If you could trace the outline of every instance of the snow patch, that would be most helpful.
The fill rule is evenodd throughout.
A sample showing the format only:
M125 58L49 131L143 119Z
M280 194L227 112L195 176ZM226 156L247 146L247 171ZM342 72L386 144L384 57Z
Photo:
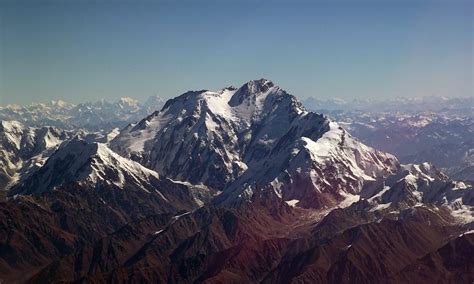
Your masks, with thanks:
M301 200L294 199L293 200L285 201L289 206L296 207L296 204Z
M341 196L342 194L345 198L343 201L338 204L339 209L340 208L344 208L348 207L354 203L359 201L361 196L357 195L342 193L341 191Z

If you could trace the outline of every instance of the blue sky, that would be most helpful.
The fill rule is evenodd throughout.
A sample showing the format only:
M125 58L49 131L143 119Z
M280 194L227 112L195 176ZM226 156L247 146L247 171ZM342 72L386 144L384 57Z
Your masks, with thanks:
M473 78L473 1L386 0L378 1L181 1L89 1L85 0L29 1L6 1L0 1L0 104L42 102L58 99L74 102L130 96L141 99L157 94L166 98L176 96L188 90L217 89L230 85L239 85L251 79L267 78L298 97L380 98L399 96L472 96L474 87Z

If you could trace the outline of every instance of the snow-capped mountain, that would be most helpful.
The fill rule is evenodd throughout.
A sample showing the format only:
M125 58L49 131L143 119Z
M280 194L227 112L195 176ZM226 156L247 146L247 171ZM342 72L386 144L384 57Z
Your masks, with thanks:
M89 143L79 138L75 138L62 144L60 148L50 156L43 166L23 181L11 189L12 194L40 194L48 191L71 187L78 187L105 193L105 197L101 197L106 201L109 196L107 192L121 191L125 194L135 195L148 202L152 201L164 208L190 208L203 204L210 196L209 190L205 187L198 187L176 182L160 176L157 172L146 168L136 162L124 158L115 153L104 144L95 142ZM187 206L182 206L183 202Z
M138 101L131 98L124 97L115 102L110 102L103 100L93 103L82 103L75 106L70 113L71 116L67 122L72 125L82 127L89 130L111 129L117 127L123 127L127 123L136 121L148 113L144 111Z
M296 98L266 79L248 82L239 88L229 87L216 92L210 91L189 92L167 102L161 111L154 113L145 119L124 129L111 143L111 148L117 152L174 179L187 181L194 184L203 184L226 193L221 197L248 195L258 187L273 186L278 195L286 200L301 199L304 206L326 206L358 192L364 181L384 176L397 168L397 159L391 155L377 151L358 142L334 122L321 115L307 111Z
M147 169L135 162L133 162L121 157L110 150L103 143L88 143L78 139L74 139L62 145L47 161L46 164L21 186L26 191L18 190L14 190L18 193L28 194L35 193L41 193L66 183L73 182L81 182L93 184L104 183L116 186L121 188L127 185L133 185L147 192L152 188L152 184L157 182L160 179L158 173Z
M32 127L28 127L16 121L0 121L0 191L11 186L17 180L38 168L44 163L46 159L57 147L60 143L70 138L72 133L52 127L44 127L38 128Z
M474 181L474 102L472 98L455 98L449 99L426 98L418 100L412 99L406 102L414 102L412 107L404 107L397 104L392 105L390 100L386 102L387 106L383 107L369 102L361 109L355 104L347 104L343 110L337 108L326 111L327 115L336 120L353 135L366 144L380 150L395 154L402 163L418 163L429 162L440 168L454 178L469 181ZM324 105L311 110L317 110L324 109ZM330 109L332 104L330 104L325 108Z
M191 211L204 205L212 196L212 191L203 186L194 186L187 183L173 181L137 163L122 157L110 150L105 144L85 141L77 137L63 143L47 160L43 166L19 182L7 192L7 197L0 197L1 210L0 235L9 237L0 240L1 244L8 247L8 251L0 253L0 276L2 280L28 278L39 264L45 264L59 255L71 253L85 244L97 241L108 234L118 231L125 225L159 214L156 222L161 224L166 222L170 217ZM129 235L126 240L132 240L133 236Z
M161 109L164 100L157 96L152 96L142 103L137 100L127 97L121 98L117 101L111 102L105 100L76 104L72 104L59 100L50 102L49 104L38 103L27 106L9 105L0 107L0 120L13 120L18 121L28 126L33 126L37 127L46 126L56 126L64 129L75 130L78 128L83 128L89 131L93 131L104 130L109 131L117 127L121 128L132 122L136 122L154 111Z
M456 217L456 222L474 225L474 192L472 185L459 181L454 181L429 163L403 165L397 173L383 180L368 186L361 192L361 199L367 201L367 209L371 211L382 210L386 210L391 212L398 211L424 205L435 205L441 208L446 208L455 219Z
M144 103L140 105L143 110L146 114L147 115L152 113L162 108L166 101L161 97L156 95L154 96L150 96Z
M106 127L100 132L81 129L55 133L53 128L30 128L16 122L3 122L0 137L8 166L21 153L27 153L19 164L30 171L0 196L0 237L0 246L5 248L0 254L0 282L75 282L228 283L301 283L404 282L426 279L415 273L420 266L429 270L433 259L438 269L428 279L443 279L442 283L465 282L474 274L466 271L474 245L471 231L474 227L474 193L471 182L454 180L429 163L400 164L394 156L366 146L350 134L348 121L337 123L324 115L307 111L297 99L266 79L249 81L239 88L230 87L217 91L191 91L168 101L162 109L120 130ZM102 116L113 117L112 110L123 109L127 120L139 112L140 105L131 99L123 99L113 106L106 102L73 106L60 102L53 107L80 110L79 121L97 126ZM401 124L420 130L432 124L432 115L397 115ZM451 133L461 133L460 127L451 129ZM457 138L464 140L470 136L465 133ZM15 167L10 173L18 174Z

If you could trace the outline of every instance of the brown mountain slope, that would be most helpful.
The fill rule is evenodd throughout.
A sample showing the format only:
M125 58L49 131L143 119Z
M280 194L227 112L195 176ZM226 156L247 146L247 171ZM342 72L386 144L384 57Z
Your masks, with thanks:
M164 226L149 219L129 225L96 243L51 264L29 280L35 283L73 281L88 283L124 283L128 282L177 283L352 283L394 282L398 273L422 257L444 245L450 236L459 234L460 228L451 226L439 215L422 207L394 218L389 217L376 221L367 213L365 219L355 215L351 208L339 209L328 215L320 223L307 217L312 211L291 208L278 200L273 200L268 196L254 198L253 203L245 203L231 209L206 207L173 217ZM353 222L344 222L352 216ZM294 225L304 219L308 222Z
M41 267L62 256L71 253L87 244L92 244L104 237L116 231L128 223L143 219L149 215L164 214L161 220L156 220L165 224L170 217L180 211L189 211L195 207L187 187L163 181L160 187L162 196L168 196L173 203L163 202L163 198L154 192L148 193L142 190L136 191L111 188L93 189L76 184L70 184L59 189L32 196L19 196L0 203L0 279L7 281L24 279Z
M408 266L399 273L393 277L395 282L408 282L412 279L419 279L418 283L473 283L474 279L474 233L463 234L447 243L447 244L417 260Z

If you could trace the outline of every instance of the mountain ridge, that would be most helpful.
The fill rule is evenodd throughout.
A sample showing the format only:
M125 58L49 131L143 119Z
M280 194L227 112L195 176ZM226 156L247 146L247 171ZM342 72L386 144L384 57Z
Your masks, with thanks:
M32 283L52 282L183 282L287 283L291 281L340 283L361 282L396 282L413 276L413 270L420 265L427 271L426 263L433 259L442 270L453 274L445 279L470 279L472 274L461 248L472 249L472 244L459 235L474 229L474 201L471 183L454 180L430 164L401 164L395 156L364 145L339 124L324 115L308 111L296 98L266 79L252 80L238 88L229 87L218 91L190 91L170 100L159 110L117 132L105 136L81 131L52 149L44 163L17 183L0 202L0 240L0 245L6 249L0 256L0 277L8 281L19 280ZM466 266L452 267L441 264L443 258L459 261ZM448 254L443 253L456 243L457 247Z

